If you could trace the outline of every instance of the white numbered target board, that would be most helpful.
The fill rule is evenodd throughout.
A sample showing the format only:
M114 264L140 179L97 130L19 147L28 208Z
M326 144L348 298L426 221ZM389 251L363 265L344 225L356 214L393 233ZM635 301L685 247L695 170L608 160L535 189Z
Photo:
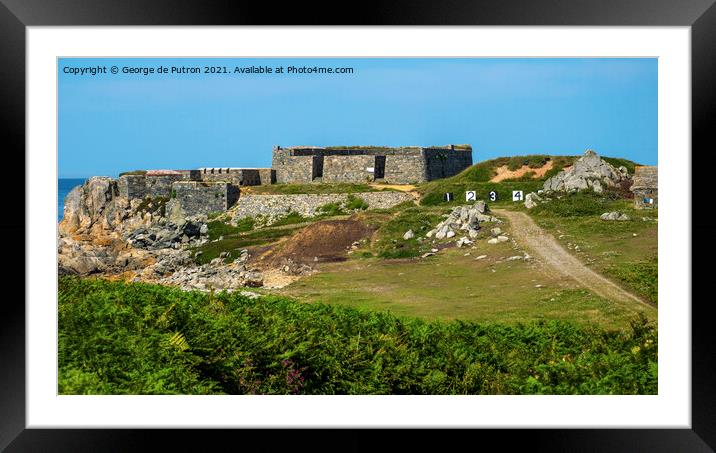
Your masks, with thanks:
M513 191L512 194L513 201L522 201L524 197L523 196L523 191Z
M476 191L466 191L466 200L467 202L476 201L477 199Z
M491 201L496 201L497 199L497 192L495 191L490 191L488 195L489 195L490 202Z

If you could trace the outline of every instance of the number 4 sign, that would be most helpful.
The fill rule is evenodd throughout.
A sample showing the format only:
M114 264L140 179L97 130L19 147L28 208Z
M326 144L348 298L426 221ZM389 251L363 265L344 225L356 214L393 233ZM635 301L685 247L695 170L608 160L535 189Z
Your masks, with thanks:
M523 191L513 191L512 194L513 201L522 201L523 199Z

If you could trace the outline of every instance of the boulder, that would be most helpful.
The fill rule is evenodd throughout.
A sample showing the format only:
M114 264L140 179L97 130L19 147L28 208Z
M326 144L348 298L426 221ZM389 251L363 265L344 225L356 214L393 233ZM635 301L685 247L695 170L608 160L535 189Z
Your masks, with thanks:
M591 189L601 194L605 187L610 187L615 186L630 176L623 169L617 169L613 166L599 157L597 153L591 150L587 150L571 167L546 180L543 187L544 192L573 192Z
M531 192L526 195L524 204L527 209L531 209L538 205L542 200L542 199L537 193Z

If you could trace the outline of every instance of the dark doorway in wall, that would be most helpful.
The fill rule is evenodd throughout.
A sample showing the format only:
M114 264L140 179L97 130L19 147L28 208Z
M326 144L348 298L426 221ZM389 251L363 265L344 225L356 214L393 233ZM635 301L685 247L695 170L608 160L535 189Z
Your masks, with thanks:
M385 174L385 170L386 156L376 156L375 158L374 175L374 179L383 179Z
M313 160L312 179L314 180L318 178L322 178L323 176L324 156L313 156Z

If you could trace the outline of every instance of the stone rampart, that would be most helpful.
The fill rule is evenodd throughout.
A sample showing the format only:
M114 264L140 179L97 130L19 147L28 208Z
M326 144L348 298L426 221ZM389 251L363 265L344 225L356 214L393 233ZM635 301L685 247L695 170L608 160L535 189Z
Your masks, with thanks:
M214 212L222 212L233 206L239 198L239 188L229 183L225 182L181 181L172 184L172 197L187 217L188 216L199 214L208 214Z
M305 216L314 216L320 207L330 203L341 203L346 201L350 194L303 194L281 195L251 195L243 194L231 212L234 220L246 217L266 216L275 218L284 216L290 212L295 212ZM376 192L355 193L353 195L364 200L370 208L375 209L389 208L403 202L413 200L412 196L406 192L388 191Z

